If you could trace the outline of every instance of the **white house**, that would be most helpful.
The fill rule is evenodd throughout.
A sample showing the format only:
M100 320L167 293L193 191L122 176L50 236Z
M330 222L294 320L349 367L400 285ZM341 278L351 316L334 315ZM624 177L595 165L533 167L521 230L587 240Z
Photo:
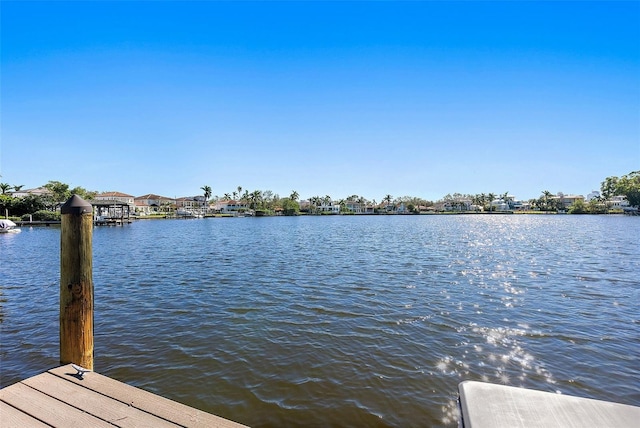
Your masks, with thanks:
M339 214L340 212L340 205L330 202L327 204L323 202L320 205L316 207L316 211L320 213L324 213Z
M491 200L490 206L496 210L497 211L507 211L511 209L511 207L508 201L504 201L503 199L496 199L492 201Z
M247 211L249 209L249 205L245 202L233 200L222 200L216 202L213 208L217 212L224 214L235 214L239 212Z
M630 205L628 201L624 195L619 195L617 196L613 196L608 202L611 208L616 209L621 209L628 208Z
M490 206L497 211L507 211L515 209L516 202L515 200L515 196L511 195L506 195L506 197L502 196L490 202ZM523 205L519 203L520 207Z

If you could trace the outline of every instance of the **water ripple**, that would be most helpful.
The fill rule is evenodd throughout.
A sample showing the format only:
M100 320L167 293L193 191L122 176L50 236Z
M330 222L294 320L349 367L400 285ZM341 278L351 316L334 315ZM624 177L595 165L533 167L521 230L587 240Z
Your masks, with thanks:
M286 426L451 426L457 425L456 386L461 380L474 379L640 405L640 374L634 353L640 321L640 284L634 273L640 270L637 246L640 236L638 218L598 216L383 216L239 219L139 222L123 228L97 228L94 232L94 260L96 369L104 374L207 411L257 427ZM59 229L28 229L8 240L1 237L0 315L3 386L58 364L58 329Z

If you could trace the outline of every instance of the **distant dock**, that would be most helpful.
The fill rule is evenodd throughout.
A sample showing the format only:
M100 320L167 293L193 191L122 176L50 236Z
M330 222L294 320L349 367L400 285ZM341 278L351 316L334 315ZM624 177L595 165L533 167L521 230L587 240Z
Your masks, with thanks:
M54 226L59 226L62 222L58 220L55 221L13 221L15 222L17 226L21 227L30 226L47 226L45 227Z
M133 221L129 218L103 218L102 217L94 219L94 225L97 226L121 226L125 224L129 224Z
M130 224L133 220L130 218L97 218L93 220L95 226L121 226L125 224ZM15 221L16 225L20 227L39 226L43 226L47 227L54 226L60 226L61 221Z

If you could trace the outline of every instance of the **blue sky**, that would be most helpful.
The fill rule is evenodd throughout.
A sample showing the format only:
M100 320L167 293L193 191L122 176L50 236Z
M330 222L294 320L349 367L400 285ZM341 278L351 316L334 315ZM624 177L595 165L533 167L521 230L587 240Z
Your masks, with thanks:
M537 197L544 191L585 194L599 187L602 179L640 169L640 2L159 2L1 2L1 104L0 181L32 188L55 180L97 191L120 191L137 196L151 192L171 197L201 194L201 186L210 185L217 196L237 189L270 190L285 197L294 189L304 198L329 195L336 199L355 194L380 201L385 194L417 196L436 201L448 193L503 193L507 191L521 199Z

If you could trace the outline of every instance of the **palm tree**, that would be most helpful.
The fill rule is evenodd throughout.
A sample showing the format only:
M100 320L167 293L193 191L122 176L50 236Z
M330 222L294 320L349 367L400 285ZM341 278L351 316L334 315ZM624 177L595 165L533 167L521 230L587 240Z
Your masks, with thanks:
M493 209L492 204L496 197L497 196L493 193L489 193L487 196L488 201L489 205L489 211L492 211Z
M550 191L546 190L541 193L543 193L542 200L544 206L544 210L546 211L550 210L550 203L552 199L551 199L553 194Z
M477 211L481 208L479 207L483 207L483 195L481 194L475 194L472 198L472 203L476 205L476 211Z
M14 191L18 192L25 186L23 185L15 185L13 186L14 190Z
M390 204L393 198L392 195L388 194L381 200L385 201L389 204Z
M232 199L230 194L229 193L225 193L223 196L224 199L228 201Z
M321 203L322 200L323 199L318 196L314 196L310 198L310 203L311 203L314 210L317 214L317 208L320 203Z
M387 206L385 207L385 211L388 211L389 204L390 206L393 199L392 195L388 194L381 200L387 203Z
M0 189L2 194L6 194L6 193L12 186L7 183L0 183Z
M506 204L507 208L510 208L510 204L508 202L508 192L507 190L504 194L500 195L500 198L502 202L503 209Z
M202 189L204 193L204 200L205 214L207 210L207 202L210 197L211 197L212 191L211 187L207 185L201 187L201 191Z
M290 198L291 200L296 201L299 197L299 193L297 191L293 190L291 193Z
M239 198L242 193L242 189L243 190L242 186L237 186L237 193Z
M596 201L594 205L595 205L594 213L606 213L608 209L608 206L606 198L602 196L597 196L591 201Z
M249 197L250 203L251 201L250 208L255 210L258 206L259 207L262 201L262 192L259 190L255 190L254 192L250 193Z

